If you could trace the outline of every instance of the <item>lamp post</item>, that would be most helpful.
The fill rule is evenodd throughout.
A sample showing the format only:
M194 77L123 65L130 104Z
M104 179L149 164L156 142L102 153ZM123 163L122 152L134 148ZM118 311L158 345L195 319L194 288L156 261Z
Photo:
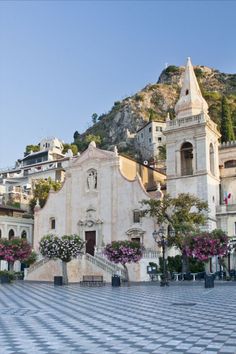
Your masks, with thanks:
M160 283L160 286L169 286L166 269L166 262L165 255L166 247L168 243L167 237L169 236L173 236L175 235L175 231L172 229L170 229L166 232L165 228L162 225L158 231L154 230L153 235L152 233L155 242L160 246L162 247L162 251L163 269L163 276Z

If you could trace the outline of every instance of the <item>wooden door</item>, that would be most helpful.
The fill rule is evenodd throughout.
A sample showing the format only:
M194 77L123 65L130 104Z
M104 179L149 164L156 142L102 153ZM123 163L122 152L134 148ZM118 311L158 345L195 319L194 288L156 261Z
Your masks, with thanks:
M86 249L86 253L88 253L92 255L93 257L94 255L94 248L96 244L96 231L86 231L85 233Z

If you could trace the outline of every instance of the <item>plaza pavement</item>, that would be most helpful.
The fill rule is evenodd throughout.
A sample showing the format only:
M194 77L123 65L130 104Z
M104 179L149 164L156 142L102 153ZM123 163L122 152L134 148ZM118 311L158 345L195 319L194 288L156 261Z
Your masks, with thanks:
M103 287L82 287L77 284L62 287L44 283L26 283L19 281L12 284L0 284L0 354L45 354L49 353L58 354L100 354L115 353L119 354L176 353L236 353L236 283L216 283L214 288L205 290L203 282L186 282L172 283L169 287L161 288L158 283L126 286L118 288L107 284Z

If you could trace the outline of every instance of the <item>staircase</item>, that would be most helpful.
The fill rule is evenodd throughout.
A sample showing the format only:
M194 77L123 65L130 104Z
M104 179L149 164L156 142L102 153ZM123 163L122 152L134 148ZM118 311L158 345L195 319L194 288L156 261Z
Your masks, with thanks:
M48 258L44 258L40 259L40 260L36 262L28 268L24 268L26 269L24 270L26 274L24 275L28 275L29 274L43 265L50 261L50 259Z
M93 256L87 253L85 255L85 259L91 263L95 265L99 268L103 270L112 275L117 273L118 274L120 275L122 279L126 279L126 275L124 269L117 265L111 262L105 258L99 255L97 255Z

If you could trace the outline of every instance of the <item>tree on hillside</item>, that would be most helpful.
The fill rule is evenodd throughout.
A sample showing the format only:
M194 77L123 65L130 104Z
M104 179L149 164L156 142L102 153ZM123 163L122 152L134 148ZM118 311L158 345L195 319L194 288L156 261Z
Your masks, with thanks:
M221 142L225 142L235 140L235 138L232 121L231 116L231 112L229 104L227 99L224 95L222 98L221 107L221 127L220 131L222 136L221 137Z
M118 264L118 263L122 264L125 270L126 274L126 280L129 281L129 276L128 272L127 263L135 263L139 261L142 257L142 252L143 250L141 245L137 242L125 240L126 241L114 241L111 243L106 245L104 252L105 256L112 262Z
M58 181L53 181L50 177L46 180L44 179L40 179L35 182L33 189L33 197L30 202L30 209L32 213L37 202L37 200L39 200L39 204L42 208L45 204L48 197L49 192L51 189L55 191L57 191L61 188L62 184L62 183Z
M188 272L188 258L186 252L186 245L188 244L189 240L195 233L199 231L199 227L205 223L206 219L206 212L208 208L207 202L203 201L195 196L188 193L180 193L177 198L172 198L168 195L165 195L162 200L151 199L149 200L143 200L141 203L147 207L144 211L144 214L148 215L156 220L156 223L159 227L164 224L169 225L175 230L175 237L168 237L168 246L176 246L181 251L183 259L183 272Z
M71 260L81 254L84 247L84 241L78 235L74 234L72 235L65 235L60 238L54 235L47 235L42 238L39 244L39 250L42 255L47 258L52 259L60 259L62 262L62 268L63 284L68 284L68 280L67 265Z
M92 116L92 123L95 124L97 123L98 115L97 113L93 113Z
M73 155L74 156L78 154L78 149L77 145L73 144L69 144L65 143L64 145L63 143L63 149L62 153L64 154L70 149L72 151Z

